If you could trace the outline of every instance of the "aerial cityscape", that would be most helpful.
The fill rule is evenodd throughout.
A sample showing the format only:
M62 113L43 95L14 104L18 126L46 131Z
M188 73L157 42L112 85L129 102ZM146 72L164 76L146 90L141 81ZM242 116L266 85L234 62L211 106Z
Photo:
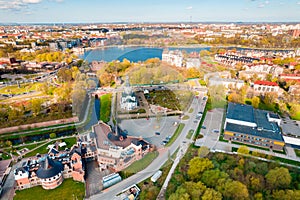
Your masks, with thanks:
M99 200L222 200L272 200L300 200L300 0L254 0L228 1L214 0L210 1L182 0L125 1L113 0L108 2L72 0L0 0L0 199L7 200Z

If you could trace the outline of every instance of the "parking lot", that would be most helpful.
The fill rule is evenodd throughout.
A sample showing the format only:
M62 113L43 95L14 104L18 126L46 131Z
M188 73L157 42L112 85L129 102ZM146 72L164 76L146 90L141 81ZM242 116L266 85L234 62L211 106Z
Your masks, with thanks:
M211 148L217 143L222 127L222 122L224 111L224 109L218 108L219 109L214 109L206 113L206 116L201 129L201 134L205 136L204 139L199 140L199 145L203 145Z
M174 122L180 123L180 119L176 116L172 116L168 117L164 116L166 117L154 118L145 119L147 118L137 119L121 120L120 126L123 130L127 130L129 135L132 136L141 137L152 144L153 144L159 148L164 146L161 144L168 136L172 136L175 131L177 127L178 126L174 126Z

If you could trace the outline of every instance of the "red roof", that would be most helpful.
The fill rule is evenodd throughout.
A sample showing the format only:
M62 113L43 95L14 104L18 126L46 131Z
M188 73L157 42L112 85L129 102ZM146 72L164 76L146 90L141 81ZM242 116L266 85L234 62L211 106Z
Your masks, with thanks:
M278 86L278 84L274 82L267 81L263 81L260 80L256 81L253 83L259 85L274 86Z
M300 74L282 74L279 76L284 77L282 76L291 77L300 77Z

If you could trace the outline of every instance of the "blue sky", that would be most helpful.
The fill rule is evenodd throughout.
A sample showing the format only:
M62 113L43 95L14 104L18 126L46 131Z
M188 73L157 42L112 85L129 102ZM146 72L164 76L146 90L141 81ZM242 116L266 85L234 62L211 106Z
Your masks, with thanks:
M189 22L191 19L193 22L210 21L217 21L224 22L228 21L255 22L267 21L265 22L287 21L300 22L300 0L150 0L109 0L105 1L101 0L0 0L0 23L25 22L23 23L38 22L50 23L69 22L161 22Z

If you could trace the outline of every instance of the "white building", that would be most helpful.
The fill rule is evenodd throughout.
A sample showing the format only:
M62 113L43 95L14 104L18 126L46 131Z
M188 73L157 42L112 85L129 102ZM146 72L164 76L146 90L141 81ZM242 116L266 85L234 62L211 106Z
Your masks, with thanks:
M165 62L166 62L177 67L182 67L183 65L183 56L182 52L178 50L172 51L165 50L164 52L163 50L162 57L162 61Z
M121 109L126 110L132 110L136 108L137 108L137 100L135 95L134 92L133 92L129 82L129 78L127 77L126 79L124 91L122 94L121 99L121 104L120 102L121 108Z
M244 81L237 79L233 79L217 78L214 77L209 79L209 86L223 85L226 89L234 88L237 89L241 89L244 85Z
M279 87L277 83L268 81L261 81L259 80L254 82L254 86L253 87L255 91L260 93L263 94L267 92L279 92Z

